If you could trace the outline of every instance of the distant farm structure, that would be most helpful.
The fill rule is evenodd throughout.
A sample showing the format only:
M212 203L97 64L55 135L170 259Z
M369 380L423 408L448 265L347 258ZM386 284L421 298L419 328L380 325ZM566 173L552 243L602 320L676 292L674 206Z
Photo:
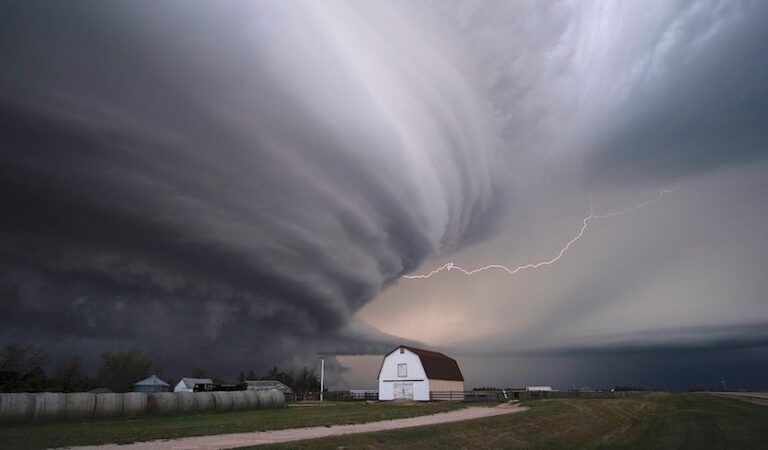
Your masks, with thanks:
M133 387L134 392L151 393L166 392L170 392L170 385L155 375L151 375L151 376L145 379L139 381L134 384Z
M555 390L550 386L529 386L525 388L527 392L552 392Z
M276 390L282 392L286 401L294 401L294 393L292 389L281 382L276 380L246 380L247 389L254 391L267 391Z
M208 378L203 378L183 377L176 385L174 388L174 392L195 392L195 385L214 385L212 379Z

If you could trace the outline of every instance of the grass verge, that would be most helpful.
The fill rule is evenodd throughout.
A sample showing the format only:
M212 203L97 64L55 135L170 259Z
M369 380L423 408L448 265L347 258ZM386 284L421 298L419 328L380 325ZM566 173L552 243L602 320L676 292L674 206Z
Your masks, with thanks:
M356 448L375 449L382 448L395 449L512 448L566 449L579 448L644 449L755 449L768 447L768 407L753 404L739 400L723 398L702 394L652 394L622 399L562 399L530 401L526 403L531 409L525 413L440 425L337 437L258 447L263 450L307 448L320 449Z
M385 403L367 404L360 402L339 402L266 410L245 411L187 416L160 417L133 419L95 420L73 423L32 424L0 427L0 449L35 449L67 446L115 443L126 443L159 439L170 439L184 437L330 425L359 423L416 416L448 411L465 406L457 403L413 404L399 404Z

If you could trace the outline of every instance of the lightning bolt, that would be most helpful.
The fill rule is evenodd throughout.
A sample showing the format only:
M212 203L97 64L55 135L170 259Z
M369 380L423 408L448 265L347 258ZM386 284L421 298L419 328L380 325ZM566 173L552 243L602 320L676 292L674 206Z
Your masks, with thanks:
M473 275L484 271L493 269L500 270L512 275L524 270L531 269L535 269L553 264L560 260L577 241L582 238L593 220L605 219L619 216L633 212L660 201L664 195L672 192L676 189L678 184L671 188L662 189L656 197L638 204L616 211L599 214L594 214L592 210L591 199L590 200L590 213L582 221L582 225L578 233L563 246L557 254L553 258L535 263L531 263L524 265L512 268L499 264L492 264L470 270L450 262L433 270L427 274L407 275L403 275L402 278L411 279L427 279L442 272L457 271L467 275Z

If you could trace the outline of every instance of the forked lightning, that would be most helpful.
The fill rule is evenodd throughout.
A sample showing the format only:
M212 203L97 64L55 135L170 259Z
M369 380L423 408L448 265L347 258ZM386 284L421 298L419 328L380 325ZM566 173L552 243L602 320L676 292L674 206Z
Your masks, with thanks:
M527 269L535 269L553 264L560 260L567 252L573 244L583 237L591 222L594 220L604 219L619 216L636 211L659 201L665 194L673 192L677 186L661 190L658 195L654 198L630 207L619 210L602 214L594 214L591 210L590 205L590 214L583 219L581 228L577 234L565 244L553 258L535 263L531 263L524 265L512 268L499 264L491 264L470 270L450 262L425 274L409 275L404 275L403 278L410 279L427 279L442 272L453 271L457 271L467 275L473 275L488 270L495 269L500 270L512 275Z

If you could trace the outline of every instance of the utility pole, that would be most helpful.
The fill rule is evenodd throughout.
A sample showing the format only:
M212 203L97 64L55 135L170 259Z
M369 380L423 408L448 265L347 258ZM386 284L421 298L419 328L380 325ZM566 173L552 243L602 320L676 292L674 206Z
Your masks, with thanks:
M324 398L324 357L321 357L321 376L320 385L321 383L320 390L320 401L322 402Z
M317 353L315 356L321 360L321 364L320 385L320 389L319 400L322 402L324 399L324 374L325 358L329 355L325 353Z

